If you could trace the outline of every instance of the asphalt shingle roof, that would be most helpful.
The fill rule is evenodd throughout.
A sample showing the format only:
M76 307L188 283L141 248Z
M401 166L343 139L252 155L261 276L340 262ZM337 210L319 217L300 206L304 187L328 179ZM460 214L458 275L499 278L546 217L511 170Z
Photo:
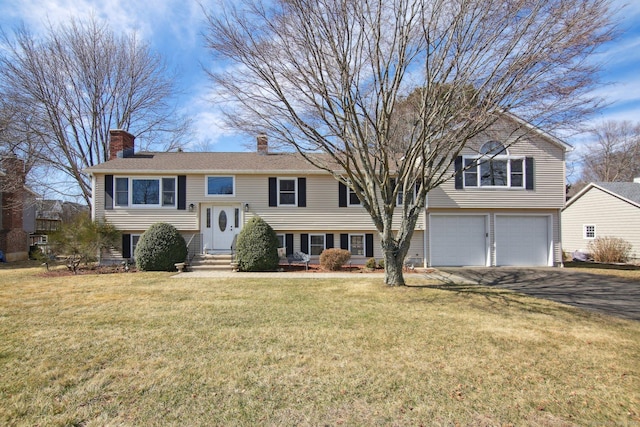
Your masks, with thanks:
M114 159L85 169L90 173L103 173L123 171L132 172L211 172L215 171L252 172L284 171L299 172L319 172L319 170L310 164L297 153L278 153L260 154L252 152L142 152L130 157Z
M632 182L598 182L594 184L608 191L628 200L640 205L640 183Z

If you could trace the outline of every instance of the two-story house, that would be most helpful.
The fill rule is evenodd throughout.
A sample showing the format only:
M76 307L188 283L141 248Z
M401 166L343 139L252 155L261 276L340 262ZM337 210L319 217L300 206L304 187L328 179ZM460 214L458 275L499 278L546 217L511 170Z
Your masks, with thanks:
M382 258L379 237L371 219L353 192L324 171L315 168L295 153L271 153L265 136L258 137L256 152L229 153L215 152L196 152L136 153L133 135L115 129L111 133L110 160L86 170L92 176L93 194L92 218L105 219L123 232L123 257L131 258L140 235L154 222L170 222L183 234L193 252L228 252L235 237L249 218L257 214L273 227L287 253L302 251L316 259L324 249L336 247L351 251L353 264L364 263L369 257ZM477 138L455 162L455 168L466 169L451 180L429 193L426 208L419 218L408 255L412 263L426 266L465 265L482 266L505 265L536 265L551 266L561 263L560 212L564 204L564 156L570 146L537 129L510 119L502 124L504 128Z

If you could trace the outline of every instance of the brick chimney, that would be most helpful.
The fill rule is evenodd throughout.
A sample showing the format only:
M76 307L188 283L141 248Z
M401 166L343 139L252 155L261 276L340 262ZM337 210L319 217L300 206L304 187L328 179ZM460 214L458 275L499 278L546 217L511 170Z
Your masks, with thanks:
M28 234L24 229L23 224L24 202L25 166L24 161L13 155L2 158L2 166L6 174L2 179L0 190L2 194L2 201L0 239L0 250L3 251L7 261L23 260L28 258Z
M266 134L262 133L257 136L257 153L261 155L265 155L268 154L268 138Z
M122 130L110 130L109 157L109 161L118 158L124 158L133 156L135 149L134 141L135 137L126 131Z

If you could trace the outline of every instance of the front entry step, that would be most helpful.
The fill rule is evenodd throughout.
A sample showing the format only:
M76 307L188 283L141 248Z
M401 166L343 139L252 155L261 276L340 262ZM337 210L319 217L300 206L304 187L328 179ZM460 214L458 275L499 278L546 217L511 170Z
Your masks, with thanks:
M232 260L232 254L201 254L194 257L191 263L191 271L228 271L233 269Z

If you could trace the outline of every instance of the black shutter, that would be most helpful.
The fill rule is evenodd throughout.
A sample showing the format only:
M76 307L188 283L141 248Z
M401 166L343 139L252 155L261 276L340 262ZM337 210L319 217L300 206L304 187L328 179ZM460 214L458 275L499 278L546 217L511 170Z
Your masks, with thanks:
M347 196L348 194L346 185L341 182L338 182L339 186L339 207L347 207Z
M298 207L306 207L306 178L298 178Z
M327 249L334 248L334 236L332 233L328 233L325 237L325 246Z
M301 235L301 252L308 254L309 252L309 235L305 233L304 233L302 234Z
M131 250L131 235L129 234L122 234L122 254L123 258L128 259L132 257Z
M341 233L340 236L340 248L343 249L348 250L349 248L349 235L345 233Z
M292 255L294 251L293 248L293 235L292 233L288 233L286 234L285 235L285 239L286 255Z
M269 187L269 207L273 207L277 206L277 178L273 177L269 177L268 181Z
M455 171L456 171L455 178L455 188L458 189L463 189L463 160L462 156L457 156L454 163Z
M177 178L177 210L186 210L186 175L179 175Z
M529 190L533 190L534 188L534 161L533 157L526 157L525 161L526 177L525 176L526 182L526 189Z
M374 255L373 235L372 233L369 233L365 234L365 256L368 257L373 257Z
M114 183L114 179L113 175L105 175L104 183L105 189L105 195L104 206L105 210L109 210L113 209L113 199Z

